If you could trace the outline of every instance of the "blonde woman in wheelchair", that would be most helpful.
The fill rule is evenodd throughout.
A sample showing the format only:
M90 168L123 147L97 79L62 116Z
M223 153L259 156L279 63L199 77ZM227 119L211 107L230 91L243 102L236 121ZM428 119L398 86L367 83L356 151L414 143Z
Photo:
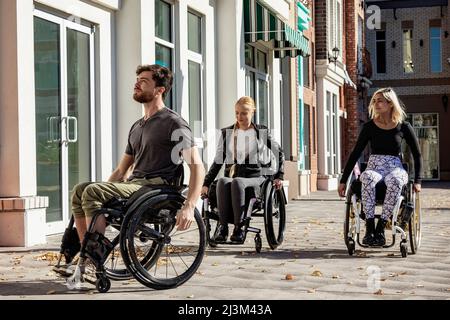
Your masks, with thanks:
M345 198L346 190L346 183L355 165L366 146L370 143L371 153L366 170L359 176L362 184L361 196L366 220L366 233L362 241L365 246L384 246L386 242L384 231L386 226L401 195L402 189L408 182L408 174L403 167L401 159L401 147L403 139L409 146L414 159L414 192L421 192L422 164L422 158L417 137L411 125L405 121L406 115L403 105L392 88L384 88L375 92L369 106L369 113L371 120L364 124L354 148L345 167L338 190L340 196ZM380 181L384 181L387 188L382 210L381 217L375 227L376 186Z

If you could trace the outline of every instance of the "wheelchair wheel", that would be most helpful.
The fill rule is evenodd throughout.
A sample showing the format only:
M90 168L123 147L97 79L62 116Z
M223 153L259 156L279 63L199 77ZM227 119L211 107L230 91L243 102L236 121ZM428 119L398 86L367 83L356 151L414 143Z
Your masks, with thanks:
M285 200L284 193L283 189L277 190L269 184L266 188L264 211L264 218L266 234L269 246L273 251L280 245L281 245L284 239L284 234L286 221Z
M195 209L195 221L187 231L177 231L175 227L177 213L183 204L184 198L179 195L171 194L162 194L148 199L134 212L127 216L124 222L121 237L121 248L124 261L134 278L144 285L157 290L175 288L190 279L196 272L203 258L206 242L205 229L201 215ZM142 253L138 249L147 247L146 252L151 253L146 255L147 258L142 259Z
M111 281L106 277L101 277L99 278L98 278L95 284L96 286L97 291L101 293L106 293L110 290L111 286Z
M421 243L422 233L421 207L420 197L418 193L413 193L412 199L414 204L414 210L413 214L410 219L409 224L409 237L411 252L412 254L416 254L419 248Z
M347 201L346 208L344 226L344 239L349 255L353 255L355 251L355 240L356 236L354 228L355 222L355 213L353 209L353 207L350 200L351 200L352 194L347 195Z

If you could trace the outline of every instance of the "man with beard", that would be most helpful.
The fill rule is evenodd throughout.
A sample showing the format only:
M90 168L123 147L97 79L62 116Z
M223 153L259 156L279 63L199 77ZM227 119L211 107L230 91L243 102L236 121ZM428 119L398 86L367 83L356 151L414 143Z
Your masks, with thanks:
M103 183L83 183L74 187L72 198L72 208L79 237L82 241L96 211L112 198L127 198L144 186L159 185L164 184L173 185L177 179L176 173L184 158L190 169L189 191L186 202L177 215L177 229L181 231L188 229L194 220L194 209L201 192L204 175L204 168L197 149L193 141L192 133L187 123L176 113L165 106L164 100L171 89L173 81L173 75L171 71L159 65L145 65L137 67L137 79L134 89L134 100L144 105L145 116L134 124L129 132L128 143L125 153L117 168L112 174L108 181ZM97 220L95 231L104 234L106 226L106 218L102 216ZM124 182L125 176L131 166L133 171L131 176Z

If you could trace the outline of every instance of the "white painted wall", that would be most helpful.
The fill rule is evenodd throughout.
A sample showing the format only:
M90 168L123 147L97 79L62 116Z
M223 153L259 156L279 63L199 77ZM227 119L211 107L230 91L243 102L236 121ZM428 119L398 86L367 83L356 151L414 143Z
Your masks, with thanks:
M114 167L117 165L124 154L127 143L129 131L133 123L142 117L143 110L140 104L134 101L133 96L133 91L136 78L136 67L142 63L150 63L149 59L142 59L147 55L143 55L141 43L144 36L151 40L150 31L144 32L142 26L142 21L147 21L150 19L140 19L143 14L141 8L148 10L148 8L142 8L142 4L154 4L154 1L148 1L124 0L122 4L121 10L116 13L116 26L115 30L116 38L116 59L114 63L116 67L116 74L115 85L117 89L116 95L115 114L115 125L114 134L117 140L111 143L115 143ZM147 40L145 43L151 42Z

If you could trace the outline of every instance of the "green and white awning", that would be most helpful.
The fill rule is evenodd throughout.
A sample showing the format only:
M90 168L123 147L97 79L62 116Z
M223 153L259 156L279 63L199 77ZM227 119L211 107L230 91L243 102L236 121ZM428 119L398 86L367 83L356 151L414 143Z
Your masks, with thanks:
M294 57L300 55L304 57L310 56L311 52L308 39L275 16L270 10L266 8L255 0L244 0L244 21L245 43L252 43L260 41L274 50L276 58L283 58L287 56Z

